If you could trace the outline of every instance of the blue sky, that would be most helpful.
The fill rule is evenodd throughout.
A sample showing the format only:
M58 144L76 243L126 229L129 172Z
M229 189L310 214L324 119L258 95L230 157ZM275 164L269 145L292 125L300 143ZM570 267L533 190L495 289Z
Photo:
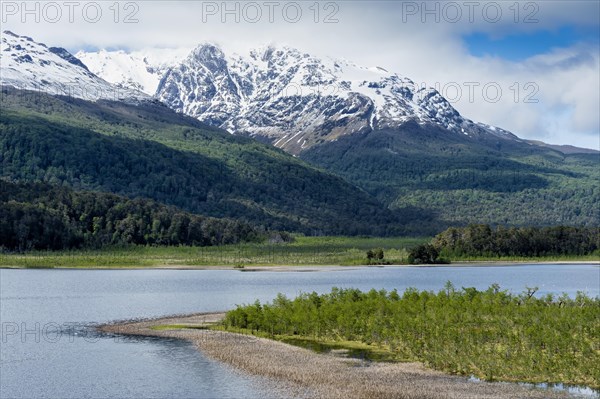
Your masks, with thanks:
M553 29L542 28L533 32L523 32L505 35L500 37L496 34L484 33L480 32L469 34L463 37L465 43L471 55L479 57L490 56L498 57L510 61L521 61L533 56L546 53L558 48L567 48L582 43L600 45L599 26L579 27L571 25Z

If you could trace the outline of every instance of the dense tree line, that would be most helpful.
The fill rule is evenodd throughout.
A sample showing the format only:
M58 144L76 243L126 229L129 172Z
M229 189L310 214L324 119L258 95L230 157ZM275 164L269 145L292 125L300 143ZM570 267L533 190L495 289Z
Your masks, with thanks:
M356 289L333 289L330 294L305 293L292 300L281 294L271 303L240 306L227 313L224 323L227 328L243 328L276 337L296 336L326 341L357 341L375 345L394 354L396 359L422 361L435 368L461 374L478 376L490 380L499 379L575 383L600 388L600 320L598 316L599 298L592 299L581 293L575 297L547 295L542 297L535 297L535 288L531 288L521 294L511 294L494 285L482 292L470 286L457 289L450 282L439 293L407 289L404 293L380 291L362 292Z
M46 249L53 250L84 247L99 247L107 245L135 244L144 245L194 245L205 246L238 243L238 242L258 240L261 236L256 230L246 223L233 220L204 217L192 214L145 199L130 199L115 195L95 192L75 191L64 187L52 186L45 184L17 184L0 180L0 248L11 250Z
M450 228L439 234L432 240L432 244L442 256L452 257L473 256L492 257L515 256L529 257L542 256L578 255L589 255L600 249L600 227L572 227L562 226L537 228L533 227L506 227L500 226L493 228L488 225L470 225L462 228Z

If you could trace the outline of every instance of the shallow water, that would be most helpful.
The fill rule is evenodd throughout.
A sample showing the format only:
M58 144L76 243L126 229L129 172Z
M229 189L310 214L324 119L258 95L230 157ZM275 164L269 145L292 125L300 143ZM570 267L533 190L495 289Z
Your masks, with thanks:
M520 292L531 286L539 286L539 296L549 292L573 295L582 290L592 296L600 296L600 266L589 265L550 265L418 268L411 267L327 269L312 273L280 272L264 272L248 273L230 270L0 270L0 321L2 329L0 356L0 398L46 397L135 398L179 397L242 398L276 396L269 388L268 380L244 375L224 365L206 358L189 344L177 340L131 339L99 335L90 326L94 324L117 320L229 309L237 304L271 300L280 291L292 297L301 292L314 291L325 293L335 286L346 288L402 290L408 287L438 290L450 279L456 287L471 286L483 289L494 283L514 292Z
M570 394L579 398L596 398L600 397L600 391L588 387L582 386L571 385L559 383L528 383L522 382L516 384L523 386L541 389L547 389L559 392L565 392ZM469 381L481 383L485 383L486 382L474 376L470 376Z

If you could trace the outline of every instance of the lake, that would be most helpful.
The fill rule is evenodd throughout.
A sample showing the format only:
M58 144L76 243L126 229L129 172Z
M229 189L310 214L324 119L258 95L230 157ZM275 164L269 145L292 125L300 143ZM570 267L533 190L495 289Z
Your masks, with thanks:
M91 325L112 321L198 312L227 310L238 304L272 300L279 291L291 297L303 292L327 292L334 286L345 288L403 290L409 287L438 291L450 279L458 289L463 286L484 289L495 283L508 290L517 293L534 286L539 287L538 295L550 293L575 295L578 290L593 296L600 296L600 266L590 264L563 265L538 265L500 266L400 267L314 268L315 272L248 272L233 270L0 270L0 321L2 329L0 357L0 398L58 397L67 398L152 398L175 397L238 398L270 397L274 395L265 379L245 375L225 365L206 358L189 344L178 340L138 339L105 336L95 333Z

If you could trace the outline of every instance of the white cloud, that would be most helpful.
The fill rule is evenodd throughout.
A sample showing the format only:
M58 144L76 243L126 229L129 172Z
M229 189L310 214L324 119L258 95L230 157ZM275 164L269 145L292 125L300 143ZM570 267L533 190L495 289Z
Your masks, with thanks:
M8 29L54 46L63 46L75 52L83 48L114 48L137 49L149 47L192 47L203 41L216 42L226 49L239 52L268 43L287 44L315 54L346 58L365 65L378 65L420 82L446 89L448 97L455 95L457 86L463 89L453 105L466 117L505 128L522 137L595 148L599 146L600 66L598 46L581 43L568 48L557 48L518 63L491 57L473 57L461 37L478 31L498 36L542 29L556 29L565 25L598 28L599 4L588 1L519 2L517 16L513 2L476 2L467 8L467 2L427 2L429 11L437 8L437 15L422 8L423 2L364 1L320 2L316 8L313 2L231 2L225 7L236 12L227 13L220 2L117 2L119 13L115 14L114 2L98 2L102 14L97 23L88 22L96 8L93 2L81 1L74 10L72 24L63 2L58 2L63 18L51 24L51 9L42 10L45 3L27 3L31 14L24 14L21 2L3 1L2 29ZM488 89L488 97L493 97L495 88L500 87L502 94L496 103L485 97L484 86ZM526 96L535 92L536 103L525 102ZM124 23L125 17L130 13L137 23ZM303 13L296 23L291 22L297 17L297 4ZM494 23L497 7L501 7L501 17ZM6 4L21 8L15 14ZM469 84L474 87L473 98L469 98ZM460 10L461 16L457 20L455 10ZM40 22L33 21L37 11Z

